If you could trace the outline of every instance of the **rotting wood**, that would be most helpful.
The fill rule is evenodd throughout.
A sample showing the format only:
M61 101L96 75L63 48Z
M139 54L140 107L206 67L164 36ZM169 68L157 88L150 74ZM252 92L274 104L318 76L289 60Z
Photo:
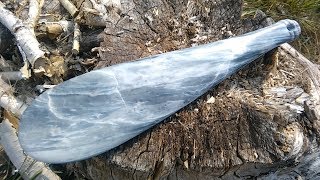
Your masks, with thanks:
M93 48L98 47L100 47L100 43L102 43L103 42L105 33L103 29L97 29L92 32L86 33L87 32L83 32L81 33L80 44L80 52L86 52L86 51L90 52Z
M311 80L314 85L314 92L312 93L316 93L314 96L316 100L316 102L320 103L320 69L316 67L318 66L320 66L313 63L304 56L288 43L285 43L280 46L285 52L289 54L298 61L299 61L300 64L304 66ZM266 18L264 22L264 25L270 25L274 23L274 20L270 18L267 18L266 14L260 10L259 11L258 9L256 14L262 18Z

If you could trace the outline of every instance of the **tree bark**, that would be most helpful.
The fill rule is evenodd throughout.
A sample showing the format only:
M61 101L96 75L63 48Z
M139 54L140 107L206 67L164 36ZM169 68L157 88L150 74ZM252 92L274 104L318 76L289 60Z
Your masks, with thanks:
M313 96L312 92L316 89L307 72L301 64L283 50L279 49L267 56L266 60L260 59L245 69L226 80L206 94L164 122L124 144L99 156L86 160L66 165L69 172L74 174L77 178L98 179L232 179L255 178L267 179L274 178L296 178L303 177L310 179L318 177L320 169L316 167L320 160L316 158L319 154L318 146L320 134L319 103ZM154 0L150 1L134 0L122 0L121 5L121 16L106 24L105 39L100 48L101 61L97 68L152 55L214 41L236 35L262 27L267 18L258 16L254 19L240 20L242 0L215 0L211 1L197 0Z

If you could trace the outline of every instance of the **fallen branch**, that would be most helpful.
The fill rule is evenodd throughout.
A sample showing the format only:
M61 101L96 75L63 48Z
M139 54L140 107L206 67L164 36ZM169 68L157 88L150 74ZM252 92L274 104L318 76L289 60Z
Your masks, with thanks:
M9 10L5 9L5 5L1 2L0 3L0 21L4 26L8 28L15 37L19 46L21 47L22 53L25 53L27 59L34 68L36 61L41 60L42 60L46 57L44 57L45 53L40 49L40 45L36 38L35 37L33 31L33 29L31 29L27 26L11 12Z
M6 119L5 118L0 125L0 141L4 149L10 160L19 171L20 175L25 179L42 179L59 180L60 178L59 176L55 174L52 170L43 163L35 160L30 157L25 155L19 143L18 138L16 134L16 130L13 128L11 123Z
M59 0L59 1L64 8L70 13L72 17L76 17L79 13L79 11L73 3L72 3L68 0Z

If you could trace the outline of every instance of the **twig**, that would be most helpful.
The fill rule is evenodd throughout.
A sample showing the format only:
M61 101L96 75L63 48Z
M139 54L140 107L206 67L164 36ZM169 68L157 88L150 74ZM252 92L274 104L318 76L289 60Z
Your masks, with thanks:
M20 71L11 71L7 72L0 72L0 77L4 80L10 80L8 81L12 80L16 80L15 81L23 79L22 74Z
M78 55L79 54L80 44L80 39L81 33L80 28L78 23L75 23L74 26L74 30L73 45L72 52L74 55Z
M70 13L72 17L76 17L79 13L79 11L73 3L72 3L68 0L59 0L59 1L66 10Z
M25 54L27 59L34 68L34 66L36 61L37 61L44 58L45 53L40 49L40 45L36 38L35 37L33 31L33 29L31 29L27 26L11 12L9 10L5 9L5 5L1 2L0 3L0 21L3 25L7 27L15 37L18 43L22 50Z
M0 106L7 110L12 112L12 113L18 117L20 117L24 111L27 107L27 106L25 103L13 96L12 87L5 82L0 78Z
M13 128L11 123L6 119L5 118L0 125L0 141L4 149L10 160L19 171L21 175L24 179L44 179L57 180L62 179L57 175L48 167L43 163L39 162L24 154L24 153L19 143L18 138L16 134L16 130Z

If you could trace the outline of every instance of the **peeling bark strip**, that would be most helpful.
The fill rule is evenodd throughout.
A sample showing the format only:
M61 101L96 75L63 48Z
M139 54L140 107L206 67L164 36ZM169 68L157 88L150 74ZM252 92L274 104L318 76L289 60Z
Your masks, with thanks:
M12 126L12 125L9 121L5 119L0 125L0 141L6 153L11 161L14 165L19 171L19 172L23 178L24 179L32 179L34 178L38 180L48 179L51 180L60 180L60 177L58 176L47 167L44 163L40 162L37 161L25 155L19 143L17 135L15 130Z
M40 45L34 35L33 30L28 27L19 19L11 12L9 10L5 9L5 5L1 2L0 3L0 21L3 25L7 27L15 37L24 54L25 54L27 59L34 68L34 66L36 62L37 61L43 58L44 58L45 53L40 49Z

